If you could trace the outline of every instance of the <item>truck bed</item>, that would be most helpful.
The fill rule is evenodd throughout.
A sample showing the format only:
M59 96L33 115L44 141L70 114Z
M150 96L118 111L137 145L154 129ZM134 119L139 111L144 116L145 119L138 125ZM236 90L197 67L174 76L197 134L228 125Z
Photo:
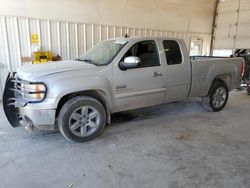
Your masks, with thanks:
M226 75L228 81L227 82L230 92L233 88L237 88L240 87L241 77L241 67L243 62L242 58L219 57L205 56L192 56L194 57L189 57L191 58L192 80L191 90L189 96L191 97L206 96L208 93L212 82L216 77L216 75L220 75L221 77L225 77Z

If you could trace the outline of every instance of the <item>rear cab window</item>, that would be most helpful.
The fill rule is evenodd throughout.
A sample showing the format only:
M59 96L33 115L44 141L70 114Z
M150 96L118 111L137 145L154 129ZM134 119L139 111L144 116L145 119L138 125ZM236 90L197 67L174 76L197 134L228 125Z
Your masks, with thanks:
M165 54L168 66L169 65L174 65L181 64L182 62L182 55L181 50L179 45L176 41L172 40L164 40L163 43Z

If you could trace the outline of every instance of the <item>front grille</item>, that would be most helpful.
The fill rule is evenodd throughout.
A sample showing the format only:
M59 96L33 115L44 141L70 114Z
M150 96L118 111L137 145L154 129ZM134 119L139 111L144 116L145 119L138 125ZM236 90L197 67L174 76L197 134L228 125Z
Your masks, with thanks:
M14 95L16 99L21 99L25 98L23 96L23 91L22 80L18 78L13 78L12 80L13 84L13 88L9 88L13 91L14 91Z
M21 102L22 104L25 103L25 105L29 103L37 103L41 102L45 99L47 91L47 88L45 84L41 82L31 82L23 80L17 77L13 77L11 81L13 83L13 87L9 89L12 90L14 93L15 99L12 99ZM45 91L30 91L28 88L28 91L26 85L35 85L38 84L43 84L45 87ZM37 94L44 94L44 98L40 100L30 100L29 97L31 95L35 95Z
M17 76L13 76L13 78L11 80L12 84L13 82L12 87L9 88L9 90L13 91L14 98L9 99L13 101L14 102L10 103L16 106L24 106L29 102L25 100L24 97L25 92L24 92L23 87L22 85L27 82L25 81L24 81L18 78L15 77Z

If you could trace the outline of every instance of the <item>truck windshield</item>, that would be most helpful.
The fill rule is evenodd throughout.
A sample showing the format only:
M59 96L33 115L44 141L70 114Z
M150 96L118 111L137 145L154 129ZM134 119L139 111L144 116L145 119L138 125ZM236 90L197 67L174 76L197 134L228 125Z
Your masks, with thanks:
M120 50L126 45L127 41L119 40L107 40L109 41L104 41L98 44L94 47L86 52L83 56L76 60L83 61L97 65L105 65L109 64Z

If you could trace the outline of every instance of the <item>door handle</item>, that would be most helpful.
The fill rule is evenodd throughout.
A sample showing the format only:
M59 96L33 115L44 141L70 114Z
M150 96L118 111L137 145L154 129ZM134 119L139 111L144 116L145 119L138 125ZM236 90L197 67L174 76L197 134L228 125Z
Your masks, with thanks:
M152 76L155 77L159 77L163 76L163 74L157 71L158 72L154 72Z

